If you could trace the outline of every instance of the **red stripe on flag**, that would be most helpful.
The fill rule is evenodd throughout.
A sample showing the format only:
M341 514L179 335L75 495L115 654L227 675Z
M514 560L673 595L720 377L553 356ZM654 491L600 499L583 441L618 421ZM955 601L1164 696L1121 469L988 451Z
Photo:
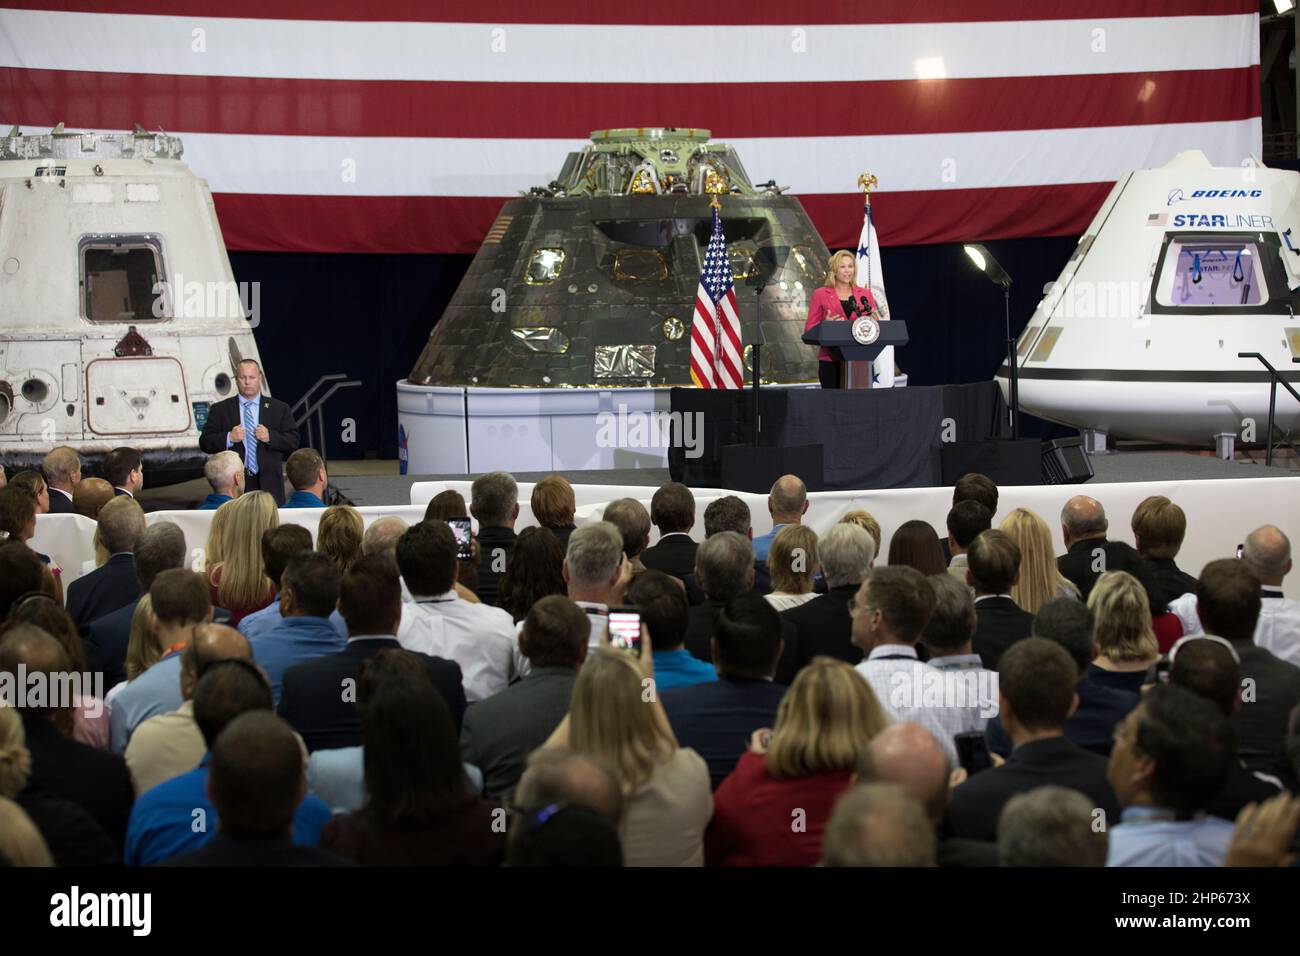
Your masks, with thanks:
M532 0L496 0L489 8L447 0L389 0L381 4L357 4L352 0L314 0L310 5L297 0L227 0L218 6L207 0L10 0L5 6L24 9L191 17L210 20L221 18L482 23L487 27L517 23L643 25L732 25L711 6L694 0L659 0L652 4L630 4L617 0L540 4ZM1222 15L1259 13L1259 4L1250 0L1041 0L1027 7L1023 0L878 0L868 6L857 0L833 0L795 9L788 4L761 0L744 7L744 19L748 24L797 26L866 23L923 23Z
M321 80L126 74L0 68L0 90L6 90L7 119L28 125L130 130L137 121L149 129L230 134L469 138L571 138L584 141L593 129L670 123L711 128L716 138L914 134L1230 121L1259 116L1261 109L1259 66L1238 69L1060 76L953 79L938 83L913 80L752 84L559 84ZM517 102L547 102L546 110L516 110ZM870 103L870 110L844 110L844 102Z
M475 253L507 198L481 197L325 197L216 193L214 199L227 246L232 250L393 253L398 252ZM1080 235L1114 184L1092 183L1009 188L878 193L873 199L873 215L882 245L904 245L1039 236ZM808 194L799 198L830 248L856 248L861 222L861 194Z

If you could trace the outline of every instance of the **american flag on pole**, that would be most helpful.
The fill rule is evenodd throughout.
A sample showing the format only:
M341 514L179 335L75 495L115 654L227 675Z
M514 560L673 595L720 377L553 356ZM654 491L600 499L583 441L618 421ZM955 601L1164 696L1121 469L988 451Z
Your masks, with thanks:
M691 334L691 375L696 386L703 388L742 388L744 384L740 329L731 269L719 210L716 199L713 206L713 224L696 298Z

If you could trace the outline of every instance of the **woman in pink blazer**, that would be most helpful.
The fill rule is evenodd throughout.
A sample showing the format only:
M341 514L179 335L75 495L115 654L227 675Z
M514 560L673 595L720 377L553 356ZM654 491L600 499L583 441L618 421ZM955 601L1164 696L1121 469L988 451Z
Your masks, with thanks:
M804 331L809 331L824 320L846 320L855 317L849 302L860 302L860 297L865 295L874 314L876 305L870 290L855 284L856 260L853 252L842 250L831 255L828 271L823 286L815 290L810 301L809 312ZM842 386L842 364L824 346L819 353L819 380L823 389L836 389Z

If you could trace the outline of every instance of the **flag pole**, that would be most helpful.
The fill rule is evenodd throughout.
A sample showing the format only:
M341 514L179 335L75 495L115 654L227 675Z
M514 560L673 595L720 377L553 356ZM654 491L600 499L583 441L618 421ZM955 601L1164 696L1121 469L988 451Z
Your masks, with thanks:
M721 324L722 318L716 302L714 304L713 328L715 339L713 353L714 378L715 384L721 380L720 360L721 356ZM716 217L720 215L720 203L715 192L709 206ZM743 375L743 362L742 364L742 377Z
M867 220L869 233L871 218L870 196L871 190L878 187L878 178L873 174L865 171L858 177L857 184L863 191L865 216ZM867 289L871 288L871 259L868 255L867 262Z

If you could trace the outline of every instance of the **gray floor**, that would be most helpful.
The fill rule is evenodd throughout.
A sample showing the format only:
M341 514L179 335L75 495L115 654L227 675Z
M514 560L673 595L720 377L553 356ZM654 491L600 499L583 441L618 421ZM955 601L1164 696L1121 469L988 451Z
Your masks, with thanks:
M1275 460L1273 467L1265 467L1261 455L1258 464L1247 460L1223 461L1210 455L1179 450L1141 448L1121 450L1092 457L1095 476L1091 483L1108 483L1163 480L1189 480L1300 476L1300 468L1294 459ZM416 481L439 480L465 480L478 476L454 475L419 475L373 474L374 469L368 474L335 475L334 482L337 488L358 506L402 504L409 503L409 487ZM619 470L566 472L565 477L575 484L637 485L655 487L669 480L668 469L625 469ZM548 473L515 473L516 480L535 483Z

